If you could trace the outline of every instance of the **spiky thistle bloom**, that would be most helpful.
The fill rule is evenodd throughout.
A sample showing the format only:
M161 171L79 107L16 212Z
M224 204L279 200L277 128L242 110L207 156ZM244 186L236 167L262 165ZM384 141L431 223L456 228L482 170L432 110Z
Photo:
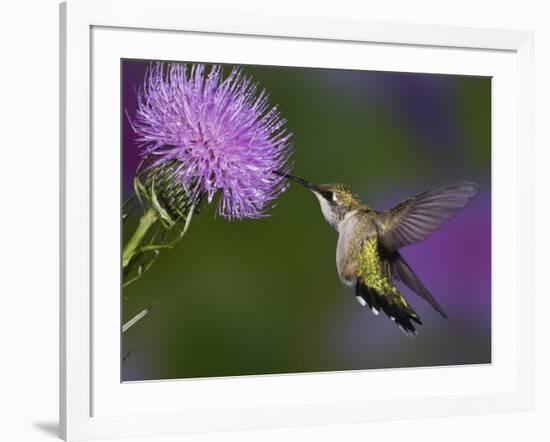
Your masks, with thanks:
M263 216L270 203L286 188L284 177L273 172L288 170L288 161L291 151L289 139L292 135L284 127L286 120L282 118L276 106L270 107L266 90L260 90L250 77L244 76L239 68L234 68L225 79L220 66L212 66L208 72L203 64L169 64L157 63L149 66L144 85L138 96L138 109L133 123L143 155L151 159L151 168L166 162L178 161L179 165L173 173L173 178L181 183L192 202L205 198L210 203L216 193L220 192L218 212L229 219L256 218Z

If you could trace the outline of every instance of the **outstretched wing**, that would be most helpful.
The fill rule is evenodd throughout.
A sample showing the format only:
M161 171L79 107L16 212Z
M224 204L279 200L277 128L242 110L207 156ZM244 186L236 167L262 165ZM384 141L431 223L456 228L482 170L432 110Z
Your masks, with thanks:
M445 221L453 216L459 209L463 208L476 193L478 188L477 184L468 182L458 182L436 187L415 197L402 201L393 208L382 212L377 217L376 224L380 242L390 252L424 239L437 229Z
M444 319L449 319L443 309L431 294L419 278L404 259L398 252L393 252L387 261L388 269L391 278L402 282L431 305Z

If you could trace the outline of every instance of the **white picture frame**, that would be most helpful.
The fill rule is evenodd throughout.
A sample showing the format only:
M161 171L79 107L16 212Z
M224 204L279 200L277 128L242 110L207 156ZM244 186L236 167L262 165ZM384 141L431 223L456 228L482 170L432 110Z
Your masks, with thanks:
M185 8L177 0L70 0L60 5L61 95L61 161L60 390L60 429L65 440L161 435L196 432L355 422L372 420L527 410L533 407L533 203L533 34L528 32L462 28L269 15L246 15L221 11L216 13ZM348 48L351 53L366 45L379 52L383 64L384 52L404 47L404 58L414 50L420 64L431 72L470 72L468 65L453 65L445 53L484 53L471 73L483 68L482 58L494 59L496 73L510 88L500 88L498 105L502 110L498 126L507 126L514 136L506 140L505 133L495 132L493 164L495 197L507 202L507 220L494 211L495 219L503 219L499 230L512 239L506 244L495 243L493 254L501 257L500 273L514 274L513 281L521 281L521 292L516 284L498 284L498 273L494 274L494 290L501 290L506 303L497 303L493 315L495 340L501 344L500 359L489 367L464 367L468 372L442 368L330 374L256 377L248 380L214 379L196 383L168 382L141 383L139 387L121 387L113 382L118 378L119 364L112 364L107 336L119 326L117 310L106 312L110 299L94 297L94 287L104 279L95 280L93 251L98 251L92 232L100 208L93 205L93 195L102 191L94 177L94 127L104 123L94 120L94 106L101 106L102 98L91 89L93 80L100 90L102 82L92 78L102 61L91 62L96 50L113 60L126 53L133 39L147 37L140 46L144 58L170 59L170 41L184 34L222 39L228 36L245 40L283 41L296 47L294 57L300 58L300 45L330 44ZM339 382L338 386L372 384L389 375L404 385L417 385L401 396L367 394L355 387L355 394L341 394L318 386ZM214 406L201 405L199 397L208 398L215 391L224 393ZM145 42L149 38L167 39L164 52ZM273 394L272 400L258 401L250 391L257 390ZM456 388L430 395L429 383L435 389L449 384L452 378ZM185 387L189 399L184 405L174 400ZM399 70L398 61L387 61L384 68ZM504 262L503 246L514 258ZM132 38L115 36L118 31L131 33ZM494 384L485 382L485 377L496 379ZM302 398L289 398L298 390ZM504 314L510 326L502 326ZM344 59L333 61L343 67ZM264 57L276 57L276 50ZM457 379L470 386L468 391ZM139 397L150 406L139 404ZM230 62L236 58L218 58ZM235 54L223 57L245 57ZM97 32L113 34L98 36Z

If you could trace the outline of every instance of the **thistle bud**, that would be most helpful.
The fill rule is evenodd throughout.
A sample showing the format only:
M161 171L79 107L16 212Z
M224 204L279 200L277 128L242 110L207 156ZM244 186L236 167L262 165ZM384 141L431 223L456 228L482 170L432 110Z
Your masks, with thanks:
M200 201L200 195L191 197L185 188L178 175L178 171L182 166L181 162L177 160L170 160L161 162L148 167L136 175L136 192L144 203L155 210L158 214L159 218L168 229L179 222L185 222L192 206L193 210L196 214Z

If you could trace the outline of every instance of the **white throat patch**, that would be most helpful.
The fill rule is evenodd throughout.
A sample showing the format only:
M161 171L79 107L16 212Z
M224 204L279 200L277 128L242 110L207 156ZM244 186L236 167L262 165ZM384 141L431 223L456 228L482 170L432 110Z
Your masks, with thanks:
M319 201L321 209L323 215L326 220L332 227L337 228L338 221L335 214L331 208L329 203L326 199L316 192L313 192Z

